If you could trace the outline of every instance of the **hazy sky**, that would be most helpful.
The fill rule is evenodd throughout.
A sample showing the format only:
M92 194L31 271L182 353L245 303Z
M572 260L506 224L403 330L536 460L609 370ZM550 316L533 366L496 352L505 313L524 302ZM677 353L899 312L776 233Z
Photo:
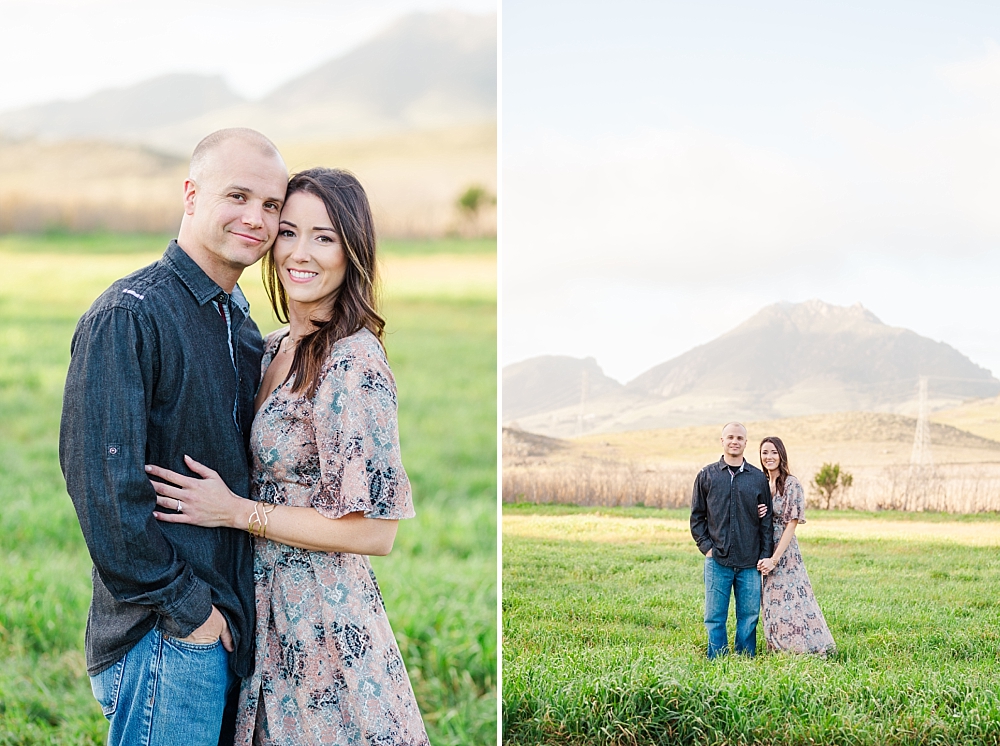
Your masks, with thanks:
M933 2L568 2L505 0L503 7L502 359L505 364L543 353L596 357L606 372L622 381L726 332L769 303L817 298L843 306L860 302L886 322L948 343L1000 376L1000 336L995 305L1000 274L1000 3L948 1Z
M0 112L59 98L79 98L103 88L129 85L157 75L175 72L222 74L238 93L251 98L260 97L287 80L354 47L398 17L412 12L451 9L477 13L496 12L497 0L366 0L357 3L344 0L243 0L237 4L212 0L179 0L143 2L132 0L0 0L0 27L4 33L0 51L0 68L5 71L0 89Z

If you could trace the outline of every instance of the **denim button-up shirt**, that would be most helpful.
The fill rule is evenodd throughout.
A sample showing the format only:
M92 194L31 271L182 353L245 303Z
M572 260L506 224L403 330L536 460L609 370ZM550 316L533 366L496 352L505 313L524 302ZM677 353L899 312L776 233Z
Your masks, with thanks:
M262 339L238 288L228 297L174 241L160 260L114 283L79 321L71 344L71 361L66 381L60 436L60 463L94 564L93 593L86 634L87 667L92 676L114 663L154 627L172 637L185 637L207 620L213 603L226 617L236 648L230 664L237 675L246 676L252 668L254 636L253 557L247 533L237 530L158 522L152 515L157 499L143 466L150 462L192 476L182 459L186 454L218 472L233 492L249 496L248 445L262 354ZM219 299L230 318L219 315Z
M692 497L690 523L692 535L703 555L712 550L712 558L720 565L735 568L756 567L758 560L772 556L774 547L772 499L768 480L761 470L744 461L739 471L732 475L723 456L719 461L703 468L696 477ZM763 518L758 517L758 504L767 505L767 512Z

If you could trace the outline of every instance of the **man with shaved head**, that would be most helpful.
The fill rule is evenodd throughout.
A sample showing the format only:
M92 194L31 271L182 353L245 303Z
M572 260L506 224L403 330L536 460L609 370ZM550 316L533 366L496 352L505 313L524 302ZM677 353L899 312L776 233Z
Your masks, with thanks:
M696 478L693 488L690 523L692 536L705 557L704 576L706 598L704 620L708 635L707 655L711 660L728 652L727 622L731 595L736 599L736 620L735 649L737 653L752 656L756 654L756 631L761 605L761 578L756 562L773 554L772 501L768 479L761 470L746 462L743 455L747 442L747 430L741 423L731 422L723 427L721 441L723 455L720 460L703 468Z
M230 528L206 528L155 521L156 495L143 466L153 463L189 475L185 454L218 471L235 493L249 496L248 445L263 344L237 282L243 270L261 258L275 238L289 174L275 146L257 131L236 128L212 133L195 148L183 190L183 214L178 235L158 261L116 282L98 298L76 326L66 382L60 438L60 462L93 562L93 594L86 634L87 663L94 694L110 724L109 744L209 746L230 742L237 684L253 666L254 616L253 557L247 534Z

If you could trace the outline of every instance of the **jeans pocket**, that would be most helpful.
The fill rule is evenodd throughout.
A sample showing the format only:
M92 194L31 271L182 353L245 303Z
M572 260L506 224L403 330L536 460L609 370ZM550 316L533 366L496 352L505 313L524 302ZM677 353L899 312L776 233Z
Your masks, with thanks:
M203 652L212 651L221 646L221 637L210 643L193 643L166 636L162 636L165 643L181 650L195 652Z
M116 712L128 652L123 657L106 669L95 675L90 677L92 691L102 710L103 715L109 719Z

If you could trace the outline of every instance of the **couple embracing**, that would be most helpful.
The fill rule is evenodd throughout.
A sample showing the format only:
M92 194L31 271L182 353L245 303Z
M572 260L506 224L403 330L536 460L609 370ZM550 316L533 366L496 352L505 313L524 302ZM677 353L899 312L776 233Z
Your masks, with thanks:
M375 234L369 202L359 182L347 172L317 168L291 176L274 144L254 130L230 129L210 134L195 148L184 188L182 225L160 260L113 284L79 321L71 346L60 435L60 462L95 568L85 647L93 692L110 724L109 743L145 746L259 744L428 744L423 723L367 557L390 552L398 520L414 516L409 482L399 458L395 383L382 346L384 320L378 313ZM289 325L262 339L237 282L242 272L262 258L265 284L275 315Z
M727 621L731 595L736 599L735 652L755 656L757 623L763 606L765 640L769 650L826 655L835 649L834 642L814 595L794 533L798 523L804 523L804 493L800 482L789 473L787 453L780 437L765 437L760 444L760 457L764 472L745 461L743 454L747 444L747 430L741 423L731 422L722 431L723 457L699 471L693 489L690 525L695 542L704 555L705 623L708 634L707 657L713 659L728 652Z

